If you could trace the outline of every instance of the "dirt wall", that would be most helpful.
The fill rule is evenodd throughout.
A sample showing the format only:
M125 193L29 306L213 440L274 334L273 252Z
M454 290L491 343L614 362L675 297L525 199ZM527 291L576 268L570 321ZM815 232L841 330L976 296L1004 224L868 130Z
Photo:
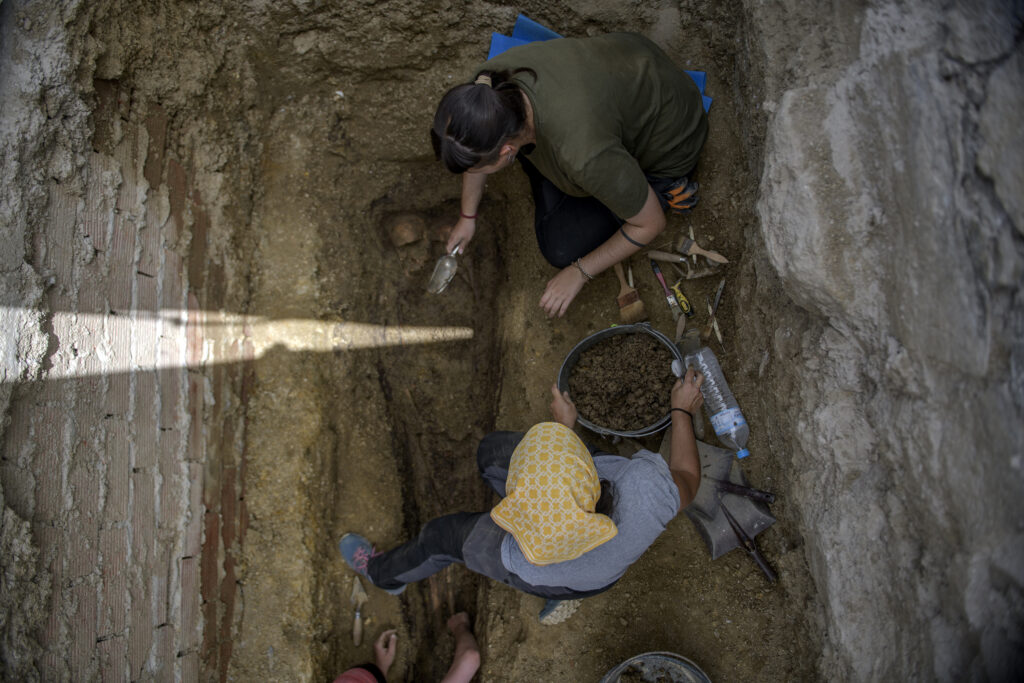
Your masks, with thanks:
M771 361L779 388L778 411L794 444L788 460L801 510L808 558L826 610L827 644L821 667L842 679L1008 680L1021 665L1022 546L1020 534L1024 413L1021 285L1024 247L1020 208L1022 137L1010 110L1020 105L1022 14L1013 3L893 3L838 4L825 11L798 3L750 5L753 31L764 53L768 132L759 213L765 248L785 290L813 319L777 310Z

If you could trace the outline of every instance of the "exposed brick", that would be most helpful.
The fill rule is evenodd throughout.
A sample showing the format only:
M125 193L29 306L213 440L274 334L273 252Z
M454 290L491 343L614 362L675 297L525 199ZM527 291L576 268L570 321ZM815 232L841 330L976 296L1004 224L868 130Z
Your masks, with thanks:
M187 443L187 459L193 462L204 462L206 451L203 431L204 377L199 372L189 372L188 377L188 409L190 422Z
M157 424L157 375L153 370L135 372L135 400L134 418L132 425L135 446L134 459L134 466L138 468L150 468L156 465L160 448L160 434ZM145 346L155 355L155 349L151 345L144 345L140 343L140 347Z
M109 232L114 207L106 193L105 183L101 180L106 175L118 173L120 169L116 161L107 154L89 154L88 172L93 181L86 184L85 211L80 217L84 232L89 244L101 255L106 253L109 248ZM96 274L102 274L103 256L86 262L86 270ZM75 240L70 240L62 245L64 250L74 253ZM90 308L90 312L100 312L101 309ZM53 234L59 237L59 232Z
M43 262L34 264L40 272L51 272L60 286L50 288L46 295L51 310L72 310L69 295L75 288L75 250L67 247L76 243L75 231L78 220L78 207L79 197L71 192L71 188L54 182L49 188L49 220L43 230L34 231L35 253L43 256Z
M128 529L123 527L105 529L100 532L100 546L102 585L101 600L98 624L98 633L100 637L109 638L124 633L127 625L128 597L127 566L126 558L129 546ZM127 652L126 640L124 646Z
M107 638L96 644L100 662L100 677L102 681L112 683L122 683L127 680L128 638L121 636Z
M155 653L155 681L171 683L175 680L174 672L177 661L176 638L176 631L173 625L165 624L157 628L155 635L156 644Z
M129 618L129 633L128 652L129 676L134 680L140 678L152 649L154 632L149 587L149 579L150 567L144 563L139 569L132 571L128 582L131 599Z
M237 471L235 467L226 467L223 471L220 504L222 523L222 531L223 547L227 550L231 549L235 541L237 505L235 490Z
M196 681L200 680L200 662L197 653L188 653L181 656L181 681Z
M207 512L204 517L204 523L205 529L202 550L202 572L201 595L204 602L210 603L218 600L219 556L219 528L220 522L219 515L214 512Z
M127 435L127 424L118 420L109 420L106 432L106 446L102 456L106 461L107 470L106 481L107 490L104 511L104 523L109 524L129 520L130 484L132 464Z
M223 607L218 631L219 639L219 659L220 679L225 681L232 650L232 630L234 618L235 595L237 586L235 572L235 561L230 552L225 555L224 570L224 577L221 584L220 594ZM212 625L208 625L206 630L213 631Z
M207 265L207 242L210 225L210 220L202 201L201 196L198 190L193 190L192 197L192 213L193 217L192 232L192 238L190 244L188 279L190 289L196 292L203 292L205 281L205 269Z
M41 640L44 650L44 654L40 662L40 672L42 680L68 680L67 668L68 656L66 634L67 627L63 617L62 607L64 602L63 588L64 566L67 546L65 532L47 523L40 524L33 524L33 536L37 541L40 550L39 567L50 575L50 593L47 606L47 618L43 627L43 636Z
M63 405L47 405L38 411L32 422L36 440L32 461L35 486L33 501L34 505L33 520L54 522L63 516L64 484L62 473L67 458L64 436L65 431L71 429Z
M158 470L161 476L161 487L159 492L158 543L169 547L184 544L184 538L179 538L187 527L185 522L188 511L188 474L189 464L179 459L175 451L165 451L163 449L158 464ZM174 548L176 554L182 554L182 548Z
M156 507L154 473L150 471L137 471L132 473L132 529L131 540L133 560L136 565L142 567L148 574L153 560L153 549L156 535L155 512Z
M158 542L155 547L151 579L152 601L154 610L153 617L153 623L157 626L171 622L174 618L171 613L175 606L170 604L172 586L176 587L179 580L177 565L177 559L179 555L171 543Z
M188 181L185 171L176 159L170 157L167 168L167 181L169 201L170 219L165 227L165 243L174 246L185 228L185 208L188 197Z
M156 189L162 182L164 156L166 143L167 115L163 108L157 104L150 104L145 121L145 127L148 134L148 142L147 153L144 168L144 176L151 188Z
M75 450L68 479L72 498L71 505L73 512L69 517L67 524L69 544L69 558L65 577L75 579L98 574L100 507L100 471L90 465L100 457L91 446L86 445Z
M0 460L0 479L3 483L4 502L25 519L32 519L35 502L34 498L35 480L34 472L22 465L31 465L31 455L34 451L35 441L33 437L31 426L39 407L31 405L29 401L12 401L10 405L10 422L3 434L2 447L4 458Z
M202 607L204 627L201 657L204 670L213 671L217 670L217 632L219 593L219 541L219 516L213 512L207 512L205 516L205 530L201 561L202 573L201 584Z
M114 152L120 167L122 180L117 193L111 245L106 255L108 268L105 285L111 308L119 313L127 313L132 305L132 289L136 276L136 239L139 232L139 222L143 220L144 207L140 203L139 188L140 172L139 127L129 126Z
M97 586L93 581L79 583L68 590L75 609L69 621L69 626L72 636L70 656L70 666L76 678L87 680L94 677L98 669L98 659L95 655L97 612Z
M189 501L189 519L186 531L184 555L198 557L202 552L202 538L204 517L203 492L204 469L202 463L188 463L189 485L188 491Z
M181 602L180 643L179 650L188 651L197 647L199 643L200 609L200 582L199 557L184 557L181 562L181 585L180 598Z

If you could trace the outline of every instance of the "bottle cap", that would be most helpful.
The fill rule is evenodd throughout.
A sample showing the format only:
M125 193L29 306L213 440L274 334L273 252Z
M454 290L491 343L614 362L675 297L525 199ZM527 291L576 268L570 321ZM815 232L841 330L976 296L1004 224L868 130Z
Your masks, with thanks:
M745 448L740 450L737 453L737 458L741 459L746 457L750 455L750 453L748 449Z

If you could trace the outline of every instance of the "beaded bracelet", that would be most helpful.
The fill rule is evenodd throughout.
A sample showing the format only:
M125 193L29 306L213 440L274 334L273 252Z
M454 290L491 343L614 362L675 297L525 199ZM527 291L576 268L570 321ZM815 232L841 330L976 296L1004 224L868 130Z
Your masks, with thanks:
M592 281L594 279L584 268L581 263L581 259L576 259L573 263L584 276L588 281Z

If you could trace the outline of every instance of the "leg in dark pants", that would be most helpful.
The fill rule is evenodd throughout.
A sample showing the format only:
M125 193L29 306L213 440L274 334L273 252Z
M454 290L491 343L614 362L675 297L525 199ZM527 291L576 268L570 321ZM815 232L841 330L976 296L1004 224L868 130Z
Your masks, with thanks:
M578 197L567 195L540 173L525 156L519 155L519 159L530 183L535 206L535 231L539 247L544 257L552 266L563 268L592 251L609 239L626 222L592 196ZM681 183L686 186L687 178L664 178L647 175L647 179L664 211L670 208L665 192ZM688 175L691 181L695 169L691 169Z
M441 570L453 562L463 562L463 545L478 520L488 513L456 513L436 518L426 523L417 538L393 549L370 558L367 568L369 578L375 586L387 589L396 589L405 584L421 580Z
M529 180L535 204L535 231L539 247L544 257L552 266L563 268L601 245L619 229L623 221L594 197L576 197L565 194L535 168L522 154L520 160Z

